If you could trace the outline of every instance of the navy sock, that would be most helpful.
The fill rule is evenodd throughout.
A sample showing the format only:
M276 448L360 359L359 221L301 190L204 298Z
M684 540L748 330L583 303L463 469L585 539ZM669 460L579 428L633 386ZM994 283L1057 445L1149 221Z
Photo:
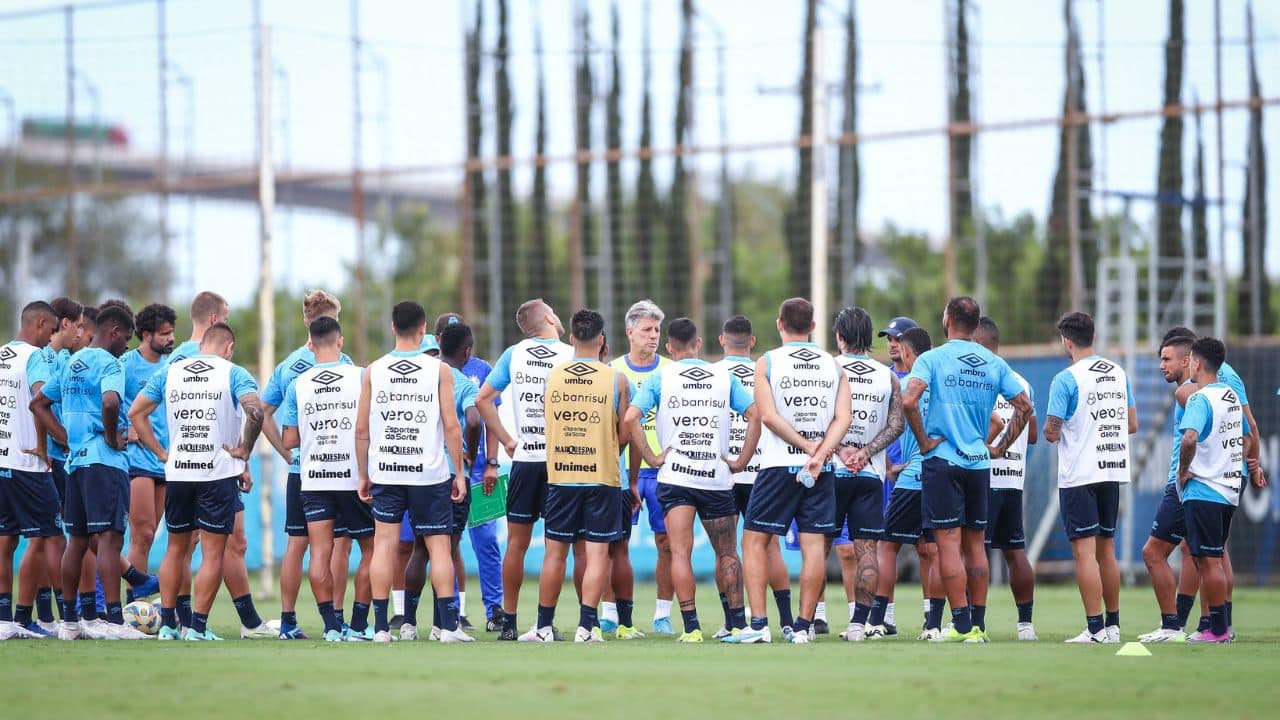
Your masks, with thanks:
M633 627L633 619L634 601L630 599L617 598L616 602L618 615L618 622L620 626Z
M98 615L96 603L96 592L92 591L79 594L80 614L83 620L88 621L92 621L98 619Z
M14 616L14 622L18 625L24 627L32 623L33 612L34 606L18 604Z
M791 607L791 591L788 589L782 590L774 591L774 597L779 613L781 624L784 627L794 625L794 620Z
M855 603L855 608L850 621L855 624L866 624L869 614L871 610L871 606L860 603Z
M0 593L0 622L13 622L12 593Z
M53 598L52 588L47 587L37 589L36 606L36 612L39 620L46 623L54 621Z
M730 608L730 618L727 627L730 629L743 629L747 627L747 622L744 607Z
M1092 616L1087 616L1087 626L1090 633L1095 635L1103 631L1104 628L1103 615L1096 615Z
M339 607L335 607L334 613L340 630L344 624L345 625L344 613L343 609Z
M365 603L361 603L357 601L353 603L350 626L353 631L360 632L364 632L368 627L368 618L370 605Z
M61 599L59 603L61 619L67 622L76 622L80 619L78 609L78 604L76 600L71 600Z
M807 633L811 625L811 621L802 617L796 619L792 628L795 633Z
M437 625L443 630L447 630L454 631L459 629L459 612L458 599L456 595L439 598L435 601L436 609L441 624Z
M930 607L925 627L940 630L942 622L943 612L945 608L945 600L941 598L929 598Z
M685 632L687 633L700 628L699 622L696 609L687 610L681 609L681 613Z
M971 611L969 606L963 606L958 608L953 607L951 611L952 617L952 623L956 632L962 635L966 634L972 630L973 626L973 621Z
M388 612L389 598L379 599L375 598L372 603L373 607L375 621L374 626L375 632L382 632L389 631Z
M719 593L719 596L725 620L725 628L729 627L729 623L731 618L731 610L728 603L728 599L726 593Z
M124 580L132 586L136 587L143 584L147 581L149 576L145 573L138 570L131 564L124 572L122 576Z
M404 622L417 627L417 613L421 597L421 592L416 592L405 590L405 599Z
M233 599L233 603L243 626L247 628L257 628L262 624L262 620L256 610L251 594L246 594Z
M887 596L882 596L876 595L871 606L868 620L868 624L875 626L884 624L885 614L887 608L888 600Z
M164 627L177 630L178 625L176 608L171 608L161 607L161 625Z
M1226 623L1228 627L1233 627L1232 601L1228 600L1225 604L1225 609Z
M433 605L432 626L438 628L445 628L442 624L440 599L438 595L435 594L433 589Z
M197 633L202 634L207 631L208 614L196 612L192 611L192 623L191 628Z
M336 630L340 631L341 627L334 615L333 601L317 602L317 607L323 623L324 629L326 633L332 630Z
M598 623L598 612L596 608L584 604L580 606L579 627L588 629L589 630L595 627Z
M986 605L970 605L970 613L973 624L981 630L985 631L985 617Z
M296 611L281 611L281 623L282 627L297 627L297 616Z
M509 631L515 631L517 627L517 613L507 613L503 610L502 623L504 632ZM621 608L620 610L620 616L621 614Z
M1197 630L1201 632L1206 631L1210 629L1210 617L1207 615L1205 615L1200 617L1198 626Z
M1176 597L1176 611L1180 623L1179 627L1185 627L1191 612L1194 606L1195 598L1194 594L1188 595L1179 593Z
M176 608L179 624L185 627L193 627L192 599L190 595L178 595Z
M1216 635L1224 635L1228 632L1227 613L1225 603L1224 605L1214 606L1210 608L1209 612L1210 628L1212 633Z
M768 625L768 619L764 616L756 617L758 616L753 616L750 620L750 626L752 630L764 630Z
M107 603L106 610L107 622L116 625L123 625L122 605L119 601Z
M1118 626L1120 625L1120 614L1118 610L1116 611L1105 611L1104 625L1107 627Z
M1018 614L1018 623L1032 623L1033 607L1033 602L1028 602L1026 603L1020 603L1016 605Z
M1174 614L1161 614L1161 628L1176 631L1182 628L1180 621L1177 614L1173 613Z
M554 618L555 610L554 606L550 607L539 605L537 611L537 628L540 628L552 626Z

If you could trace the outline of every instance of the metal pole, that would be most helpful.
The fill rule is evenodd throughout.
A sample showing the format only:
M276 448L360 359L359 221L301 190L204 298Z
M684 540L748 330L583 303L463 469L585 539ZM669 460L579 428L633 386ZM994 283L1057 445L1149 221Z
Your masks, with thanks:
M366 309L365 214L362 163L362 142L363 128L361 83L362 73L362 45L359 22L359 0L351 0L350 7L353 86L352 187L352 200L356 247L354 287L355 297L355 326L357 363L367 362L367 324Z
M957 295L957 252L956 245L960 231L957 219L956 198L958 189L957 174L959 169L955 149L955 135L952 130L956 121L954 99L957 89L957 71L955 38L956 34L955 21L956 5L949 1L944 12L944 32L946 45L945 68L947 80L946 114L947 122L947 191L948 221L946 241L944 247L944 282L945 294L949 297Z
M1262 133L1262 129L1255 135L1253 125L1254 112L1251 108L1248 149L1249 194L1247 200L1250 219L1248 231L1249 243L1247 244L1250 282L1250 325L1251 335L1258 336L1262 331L1262 311L1260 294L1262 278L1262 260L1260 247L1263 242L1260 211L1261 189L1261 171L1260 144L1255 138ZM1256 76L1253 15L1251 3L1246 6L1246 28L1249 57L1250 83ZM1250 86L1250 94L1255 93Z
M19 133L15 99L6 91L0 89L0 102L6 106L9 123L10 137L4 176L4 191L6 195L14 192L16 188L16 169L18 158ZM18 251L18 266L15 270L13 299L15 323L15 334L20 325L21 309L26 300L25 292L19 293L19 286L25 283L26 278L24 273L30 271L22 263L22 244L18 237L19 209L15 206L6 209L8 240Z
M274 366L275 324L274 285L271 263L275 183L272 154L271 95L272 66L271 59L271 26L258 24L258 96L257 100L259 244L259 277L258 300L260 342L259 347L259 375L264 383L268 380ZM260 488L260 507L262 527L262 583L268 594L273 587L274 549L271 496L272 482L262 482ZM262 468L274 467L271 445L263 443L259 445Z
M1105 35L1105 0L1097 0L1097 31L1098 35L1097 46L1098 76L1099 112L1105 115L1107 108L1106 94ZM1101 123L1099 129L1100 150L1099 154L1100 160L1096 165L1097 171L1097 184L1098 196L1104 205L1101 215L1104 226L1108 221L1105 205L1107 199L1108 123ZM1124 247L1117 248L1111 241L1111 232L1104 230L1108 234L1107 245L1099 244L1099 249L1104 251L1109 255Z
M103 182L101 150L100 92L98 86L91 81L82 71L77 70L75 74L77 78L83 85L89 100L93 133L92 183L95 188L99 188ZM90 243L96 245L100 239L98 235L99 225L97 203L90 206L89 222L90 226L89 237Z
M725 40L723 32L717 27L716 31L719 44L717 48L717 88L720 152L720 191L718 227L720 263L719 302L721 309L722 320L733 314L733 296L734 292L733 261L732 188L729 177L728 158L725 148L728 142L727 124Z
M171 69L175 80L184 91L184 153L182 163L182 178L190 177L193 161L195 121L194 83L191 77L177 64L171 63ZM196 284L196 264L195 260L196 244L194 232L195 224L195 194L187 192L187 225L184 234L187 241L188 274L193 297L198 291Z
M1217 235L1217 264L1214 275L1214 320L1215 336L1221 338L1226 337L1226 297L1225 246L1226 227L1224 177L1224 140L1223 123L1221 5L1220 0L1214 0L1214 62L1215 84L1215 122L1217 169L1218 222Z
M290 79L287 70L281 65L276 63L273 70L273 90L278 87L278 94L281 98L280 107L280 131L282 138L282 167L286 176L290 176L292 172L291 93ZM284 272L284 287L290 291L294 288L293 267L294 263L293 210L293 199L294 189L292 183L287 183L282 187L281 200L285 210L284 233L286 266ZM284 327L285 343L286 347L295 347L295 323L286 323Z
M812 47L811 110L812 125L810 135L811 142L812 172L810 195L810 284L816 327L813 340L820 346L827 347L829 329L828 288L826 265L828 248L827 225L827 184L825 168L825 157L827 146L826 106L828 101L823 69L823 32L820 25L815 24Z
M74 8L68 4L64 9L65 81L66 86L65 171L67 181L65 215L65 239L67 250L66 290L69 296L76 298L79 294L78 249L75 222L76 205L75 190L76 181L75 162L75 137L74 133L75 115Z
M168 74L166 0L157 0L157 23L159 79L158 84L158 96L160 143L158 159L157 178L160 182L158 227L160 237L162 271L158 286L160 297L168 298L171 288L168 269L171 263L168 208L169 136L168 103Z
M1080 244L1078 189L1077 147L1080 128L1069 122L1066 128L1066 180L1067 234L1069 258L1069 310L1084 310L1083 261ZM1073 120L1076 113L1078 83L1076 63L1076 34L1072 0L1063 0L1067 27L1065 54L1067 70L1066 117Z

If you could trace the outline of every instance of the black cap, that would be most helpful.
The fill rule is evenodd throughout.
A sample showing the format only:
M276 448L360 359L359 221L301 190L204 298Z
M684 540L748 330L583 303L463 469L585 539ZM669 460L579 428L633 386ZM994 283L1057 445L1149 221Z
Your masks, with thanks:
M912 328L918 327L918 324L910 318L906 317L897 317L892 320L885 329L878 333L878 337L891 337L896 339L905 331Z

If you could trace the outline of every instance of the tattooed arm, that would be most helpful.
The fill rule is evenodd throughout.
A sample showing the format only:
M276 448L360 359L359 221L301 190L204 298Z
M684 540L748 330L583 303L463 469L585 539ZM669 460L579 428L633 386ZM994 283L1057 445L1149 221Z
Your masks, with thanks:
M1052 414L1046 418L1043 431L1044 439L1051 443L1055 443L1059 441L1061 434L1063 419Z

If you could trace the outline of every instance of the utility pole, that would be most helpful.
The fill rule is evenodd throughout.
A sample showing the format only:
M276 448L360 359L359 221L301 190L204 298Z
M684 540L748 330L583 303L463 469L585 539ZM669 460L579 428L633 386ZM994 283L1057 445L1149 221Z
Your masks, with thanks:
M362 69L361 64L362 46L359 21L359 0L351 0L350 7L353 86L352 189L352 209L356 234L354 291L355 295L355 346L357 362L364 363L368 360L367 345L365 230L365 216L362 162L362 146L363 124L361 94Z
M1214 275L1214 317L1215 337L1224 338L1227 330L1226 309L1225 243L1226 227L1224 177L1224 142L1223 121L1221 0L1214 0L1214 63L1215 85L1215 117L1217 194L1219 200L1217 218L1217 264Z
M1078 85L1076 61L1076 34L1072 0L1064 0L1064 10L1066 18L1067 34L1065 53L1067 72L1066 114L1063 119L1066 136L1066 183L1067 229L1069 260L1069 307L1074 310L1083 309L1083 263L1080 242L1077 153L1079 127L1076 122L1076 112Z
M257 74L258 203L259 215L259 275L258 304L260 341L259 348L259 375L265 382L274 367L275 326L274 283L272 268L272 242L275 195L275 182L272 149L272 122L271 83L273 75L270 27L262 24L259 17L258 30ZM274 585L272 579L274 567L274 538L271 528L272 505L271 498L273 482L260 483L260 507L262 527L262 584L269 595ZM260 455L261 466L274 468L274 456L268 444L262 444ZM274 480L274 472L269 476Z
M75 188L76 182L75 159L75 77L74 44L74 7L68 4L64 9L65 80L66 87L65 132L65 171L67 186L65 210L65 233L67 273L66 280L66 293L73 298L79 296L78 252L75 220L76 206Z
M1248 231L1249 242L1247 261L1250 265L1250 304L1249 311L1251 336L1260 336L1262 329L1262 314L1261 297L1262 267L1261 246L1263 242L1261 222L1261 172L1260 143L1256 138L1261 135L1261 128L1256 136L1251 126L1249 130L1248 154L1249 192L1247 200L1250 221ZM1246 7L1246 30L1250 78L1256 77L1253 15L1252 7L1250 3ZM1251 105L1261 98L1250 97ZM1250 87L1251 96L1254 90Z
M168 298L171 289L170 276L171 261L170 248L168 195L169 151L168 85L169 70L167 48L166 0L157 0L158 97L160 144L158 157L157 178L160 187L158 195L159 214L158 225L160 240L161 272L158 288L161 297Z
M812 159L810 198L810 285L816 325L814 340L820 347L830 347L827 343L830 324L828 300L828 278L826 265L828 249L828 220L826 171L827 127L826 118L827 96L823 64L823 31L820 23L815 23L811 49L811 114L810 151Z

